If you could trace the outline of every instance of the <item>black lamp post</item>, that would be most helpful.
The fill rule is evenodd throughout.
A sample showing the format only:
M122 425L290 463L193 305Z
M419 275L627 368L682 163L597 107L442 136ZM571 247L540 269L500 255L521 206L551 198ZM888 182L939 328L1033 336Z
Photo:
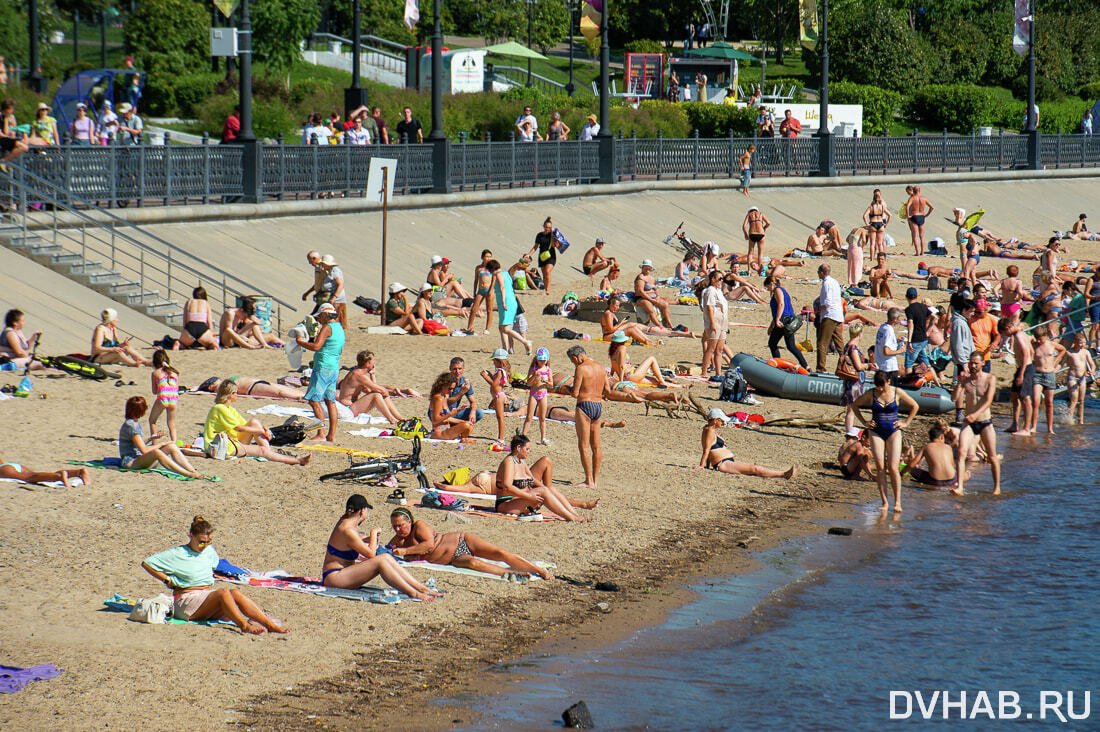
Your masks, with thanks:
M575 90L574 77L574 30L575 26L574 19L574 14L578 7L580 0L566 0L567 5L569 12L569 78L565 90L569 97L573 98Z
M829 85L828 44L828 0L823 0L822 7L822 17L820 38L821 60L821 83L819 97L819 125L817 134L819 142L819 175L827 177L834 177L836 173L834 143L834 138L828 125Z
M243 200L247 203L259 203L263 200L260 145L253 132L252 105L252 36L249 8L249 0L242 0L240 26L238 32L240 129L236 139L243 147L243 164L242 179L244 196Z
M361 38L361 0L354 0L353 6L352 55L352 79L351 86L345 90L345 120L349 120L351 112L361 106L367 106L368 96L365 89L361 88L360 70Z
M433 0L433 27L431 41L432 115L432 127L427 139L433 146L432 168L433 184L432 191L436 193L445 193L450 191L450 168L449 163L450 141L446 136L442 127L442 92L444 80L442 57L443 37L441 26L441 13L443 0Z
M1030 0L1029 4L1030 26L1028 49L1028 73L1027 106L1024 131L1028 139L1028 168L1036 170L1041 169L1040 143L1037 126L1036 103L1036 73L1035 40L1036 24L1035 20L1036 0Z
M609 0L603 0L600 29L601 35L600 66L600 129L596 137L599 144L599 182L603 184L616 183L615 139L610 131L609 72L610 55L608 26L609 22Z
M528 45L530 51L533 44L533 9L535 0L526 0L528 8L528 31L527 35ZM526 87L532 87L532 59L528 56L527 63L527 72Z
M45 94L47 83L40 69L39 50L39 29L37 0L29 0L28 11L28 21L30 72L27 81L28 87L33 91L39 94Z

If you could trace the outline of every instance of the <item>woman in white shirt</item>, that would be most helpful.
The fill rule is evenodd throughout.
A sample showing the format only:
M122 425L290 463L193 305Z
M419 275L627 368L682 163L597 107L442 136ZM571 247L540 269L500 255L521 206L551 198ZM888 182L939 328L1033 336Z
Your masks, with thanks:
M722 290L722 274L716 270L709 273L707 280L708 286L701 291L700 306L703 312L704 320L702 375L706 377L709 364L713 364L715 375L721 374L722 359L725 352L725 340L728 327L728 302Z

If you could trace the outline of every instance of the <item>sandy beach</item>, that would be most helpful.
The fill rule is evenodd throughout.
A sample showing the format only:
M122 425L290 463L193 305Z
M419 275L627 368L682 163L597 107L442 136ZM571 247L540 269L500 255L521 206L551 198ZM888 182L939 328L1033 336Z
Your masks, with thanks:
M113 593L150 598L164 589L138 566L149 555L185 541L192 515L202 514L215 525L214 546L222 557L249 569L319 576L326 539L351 493L362 492L374 506L369 523L390 535L385 489L316 480L348 463L345 454L317 452L304 469L250 460L195 463L223 482L180 482L160 476L95 470L89 487L55 489L0 483L0 645L5 665L56 664L64 674L0 698L0 725L13 728L48 729L60 726L142 729L209 729L231 724L260 728L439 728L458 717L424 703L443 694L480 687L476 669L527 649L537 640L597 637L636 625L677 599L676 579L708 567L733 567L746 550L797 532L823 530L814 522L878 494L873 483L843 483L834 465L840 435L813 429L725 429L722 434L738 458L777 468L803 466L795 481L738 477L690 469L699 462L701 418L685 412L680 420L635 404L608 403L605 416L628 421L624 429L604 430L604 464L598 492L568 487L583 478L572 425L549 423L550 447L535 446L531 459L551 455L556 483L569 497L602 499L589 524L527 523L473 516L466 522L438 511L413 510L438 531L470 531L529 559L553 562L561 575L619 583L622 593L600 593L556 581L513 584L451 574L433 575L447 596L435 602L382 606L253 587L245 593L292 630L287 636L244 637L233 628L137 624L101 605ZM126 385L36 374L33 398L0 401L6 436L2 458L42 470L59 470L65 461L117 456L116 439L128 396L150 396L149 369L121 369ZM482 406L489 392L477 375L499 343L496 334L462 338L367 336L365 327L377 318L354 311L342 363L351 365L358 350L374 350L382 383L414 387L425 394L452 356L463 355ZM244 375L273 381L288 372L282 350L173 353L183 384L195 385L210 376ZM434 480L456 466L494 470L504 455L488 450L497 425L491 417L478 423L473 445L425 444L424 459ZM596 337L600 326L539 315L549 297L523 294L535 345L547 346L554 370L572 372L564 351L574 342L550 338L563 324ZM754 408L716 402L717 390L697 382L692 391L701 403L777 417L842 415L839 407L765 398ZM658 347L628 349L634 363L653 354L662 365L700 361L700 341L674 337ZM585 296L596 288L576 270L584 249L579 245L555 270L553 302L570 288ZM182 437L197 435L213 396L181 396L178 425ZM357 425L340 424L338 445L401 455L409 442L347 435ZM787 284L797 309L809 305L819 290L812 259ZM734 350L766 354L764 329L737 326L727 340ZM915 272L905 227L893 224L892 267ZM768 306L731 302L730 321L763 326ZM1064 242L1069 258L1095 259L1095 242ZM400 399L396 404L405 414L425 415L427 399ZM657 275L668 276L677 256L661 247ZM589 355L607 364L607 343L588 342ZM927 420L921 418L908 433L918 446L924 442ZM629 289L635 256L626 255L621 286ZM242 398L237 406L243 414L270 401ZM894 299L903 305L908 280L893 281ZM993 369L1002 385L1012 370L999 361ZM958 258L932 257L929 263L956 267ZM1011 260L982 259L1002 273ZM835 274L843 278L844 260L830 259ZM920 294L946 303L947 292L926 292ZM1018 262L1026 282L1035 264ZM1046 241L1037 229L1014 234ZM520 355L512 368L524 372L528 362ZM572 399L552 396L553 403L572 407ZM15 383L19 377L5 371L0 383ZM593 608L598 601L611 604L607 614ZM506 422L509 431L522 425L518 416ZM885 313L864 312L878 324ZM764 253L782 254L777 243Z

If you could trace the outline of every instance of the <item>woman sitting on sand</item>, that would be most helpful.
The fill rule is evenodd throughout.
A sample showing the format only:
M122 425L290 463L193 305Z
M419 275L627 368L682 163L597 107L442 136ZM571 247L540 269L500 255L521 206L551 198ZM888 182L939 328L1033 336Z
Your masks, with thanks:
M706 468L724 473L771 478L784 478L790 481L797 473L800 467L795 465L784 471L772 469L749 463L737 461L723 440L718 434L718 430L730 420L719 408L713 408L708 412L707 420L702 433L702 456L699 465L693 468L699 470Z
M496 476L496 513L517 514L534 513L543 507L567 521L588 522L573 510L573 503L552 486L549 458L544 457L530 467L525 463L531 452L530 439L524 435L518 434L510 440L511 454L500 463ZM577 502L579 508L592 509L598 504L597 500L590 502Z
M447 564L500 576L512 574L505 568L483 560L487 559L505 562L514 571L528 576L535 575L548 580L553 578L550 573L519 556L501 549L474 534L467 532L453 532L437 534L429 524L422 520L415 521L409 509L401 507L392 511L390 519L394 534L390 541L393 555L413 561L421 560L439 564Z
M0 464L0 478L20 481L25 483L38 484L53 482L60 482L67 487L72 487L70 481L74 478L80 478L84 485L90 484L90 474L88 468L71 469L54 472L43 472L33 471L18 463L4 462Z
M621 305L620 299L613 297L608 300L607 307L600 321L604 339L609 340L614 332L621 332L643 345L654 345L647 337L647 335L662 337L680 337L697 338L698 335L686 329L681 331L656 325L642 325L630 321L618 315Z
M311 453L297 459L272 450L268 442L273 434L256 419L245 420L232 405L238 398L238 385L230 380L225 380L220 383L216 397L215 404L208 413L204 425L204 444L209 454L216 436L224 433L229 439L225 457L233 457L260 456L274 462L295 465L305 465L310 462Z
M118 333L118 312L113 308L106 308L101 313L101 323L96 326L93 332L91 347L91 361L100 364L115 364L135 367L144 366L147 362L136 349L129 345L130 341L129 337L121 339Z
M184 304L181 331L173 350L181 348L190 348L197 345L209 350L219 350L220 346L212 330L212 314L205 289L200 286L193 289L192 298Z
M140 421L147 412L148 408L145 398L140 396L128 398L125 405L125 421L119 432L119 454L122 468L136 470L144 470L158 465L170 471L193 478L212 479L197 471L174 441L168 441L146 445Z
M173 592L173 617L184 621L231 620L242 632L259 635L266 631L281 633L289 632L281 624L267 615L239 589L214 588L213 571L221 560L211 544L213 526L199 514L191 524L188 543L164 551L146 558L140 566L164 584Z
M195 390L217 394L223 381L233 382L237 387L237 393L249 396L298 401L302 400L304 396L303 390L250 377L236 376L223 380L218 377L211 377L203 381Z
M360 588L376 576L380 576L387 584L414 599L430 601L443 594L420 583L391 556L385 553L377 554L381 528L373 528L366 542L357 530L366 519L370 507L363 495L355 494L348 498L344 515L339 519L328 540L322 565L322 582L325 586L348 589Z
M255 313L255 301L251 298L244 298L241 308L230 308L224 312L220 321L219 332L220 344L223 349L235 346L250 349L279 348L285 344L273 333L265 333L263 329L264 325L262 321Z
M5 326L0 333L0 356L6 356L15 366L17 370L26 369L29 365L31 370L40 370L46 367L40 362L36 361L32 362L31 355L43 331L35 331L28 340L23 334L24 320L24 313L17 309L10 309L5 315Z
M458 383L454 374L448 371L440 374L434 382L429 395L429 415L432 425L431 437L437 439L460 439L467 441L474 428L474 415L470 414L470 420L459 419L456 414L462 410L462 404L457 404L452 407L448 402L448 396Z
M621 389L632 389L627 384L655 386L662 388L668 387L661 374L657 360L653 356L648 357L640 364L632 369L628 370L625 346L631 339L622 331L615 331L610 338L609 355L611 361L610 374L618 380L616 388Z

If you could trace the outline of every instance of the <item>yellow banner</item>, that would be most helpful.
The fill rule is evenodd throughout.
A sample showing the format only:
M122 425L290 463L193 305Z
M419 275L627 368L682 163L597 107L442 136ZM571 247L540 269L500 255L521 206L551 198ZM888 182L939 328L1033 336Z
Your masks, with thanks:
M215 7L227 18L229 18L237 8L239 4L239 0L214 0Z
M809 50L816 50L819 38L818 13L817 0L799 0L800 36L801 45Z

